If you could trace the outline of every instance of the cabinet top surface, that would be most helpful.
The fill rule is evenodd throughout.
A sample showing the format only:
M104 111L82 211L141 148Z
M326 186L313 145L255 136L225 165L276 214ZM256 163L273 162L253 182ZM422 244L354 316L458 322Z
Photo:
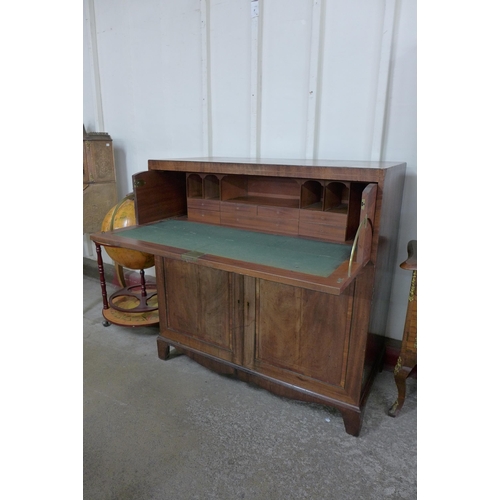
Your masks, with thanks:
M353 160L304 159L255 158L221 157L193 157L191 158L153 159L149 161L153 163L201 163L244 164L260 166L271 165L306 167L339 168L378 169L386 169L404 165L404 162L359 161Z

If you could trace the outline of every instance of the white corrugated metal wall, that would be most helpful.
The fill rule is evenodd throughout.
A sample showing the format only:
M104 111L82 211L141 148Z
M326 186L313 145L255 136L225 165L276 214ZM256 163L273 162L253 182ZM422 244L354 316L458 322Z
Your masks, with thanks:
M396 265L405 258L407 240L417 238L416 146L416 0L190 0L176 1L154 0L84 0L84 94L83 119L87 131L104 131L110 133L114 144L119 198L132 191L131 174L147 169L147 159L204 155L273 158L308 158L407 161L407 170L390 312L386 336L401 339L411 276ZM88 238L84 235L84 256L94 258Z

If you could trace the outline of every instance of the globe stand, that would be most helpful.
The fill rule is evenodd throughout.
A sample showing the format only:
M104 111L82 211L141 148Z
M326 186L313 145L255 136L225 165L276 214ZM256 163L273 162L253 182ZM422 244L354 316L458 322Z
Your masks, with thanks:
M156 285L146 283L143 269L140 270L141 281L140 285L133 285L125 287L112 294L108 299L101 248L101 245L96 243L97 261L103 301L103 308L102 313L104 317L103 326L107 327L111 324L133 327L142 326L151 326L159 324L159 317L157 299Z

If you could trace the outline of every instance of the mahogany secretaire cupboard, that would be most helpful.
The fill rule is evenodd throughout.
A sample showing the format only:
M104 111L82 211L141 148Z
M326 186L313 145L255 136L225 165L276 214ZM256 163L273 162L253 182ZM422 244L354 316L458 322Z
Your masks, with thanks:
M171 345L208 367L259 385L280 395L335 407L341 412L347 433L359 435L362 409L383 354L383 339L395 259L398 228L406 163L344 161L213 158L149 160L148 171L133 175L137 226L91 235L100 252L100 245L130 248L155 255L160 325L158 356L166 360Z

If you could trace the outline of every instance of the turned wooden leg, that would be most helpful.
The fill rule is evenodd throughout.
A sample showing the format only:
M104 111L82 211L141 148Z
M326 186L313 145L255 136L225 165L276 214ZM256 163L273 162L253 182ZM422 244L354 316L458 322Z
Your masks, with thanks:
M169 356L170 352L170 347L166 340L162 337L158 335L157 339L158 357L163 360L167 360Z
M354 409L348 409L344 408L340 409L343 419L346 432L351 435L356 437L360 434L362 419L362 415L360 410Z
M145 278L145 273L144 269L140 269L141 290L141 293L142 297L146 297L147 295L146 283Z
M100 279L101 290L103 303L103 309L108 309L109 307L107 296L107 291L105 279L104 268L101 249L101 244L95 243L97 258L97 262ZM106 327L110 325L110 324L106 319L101 323Z

